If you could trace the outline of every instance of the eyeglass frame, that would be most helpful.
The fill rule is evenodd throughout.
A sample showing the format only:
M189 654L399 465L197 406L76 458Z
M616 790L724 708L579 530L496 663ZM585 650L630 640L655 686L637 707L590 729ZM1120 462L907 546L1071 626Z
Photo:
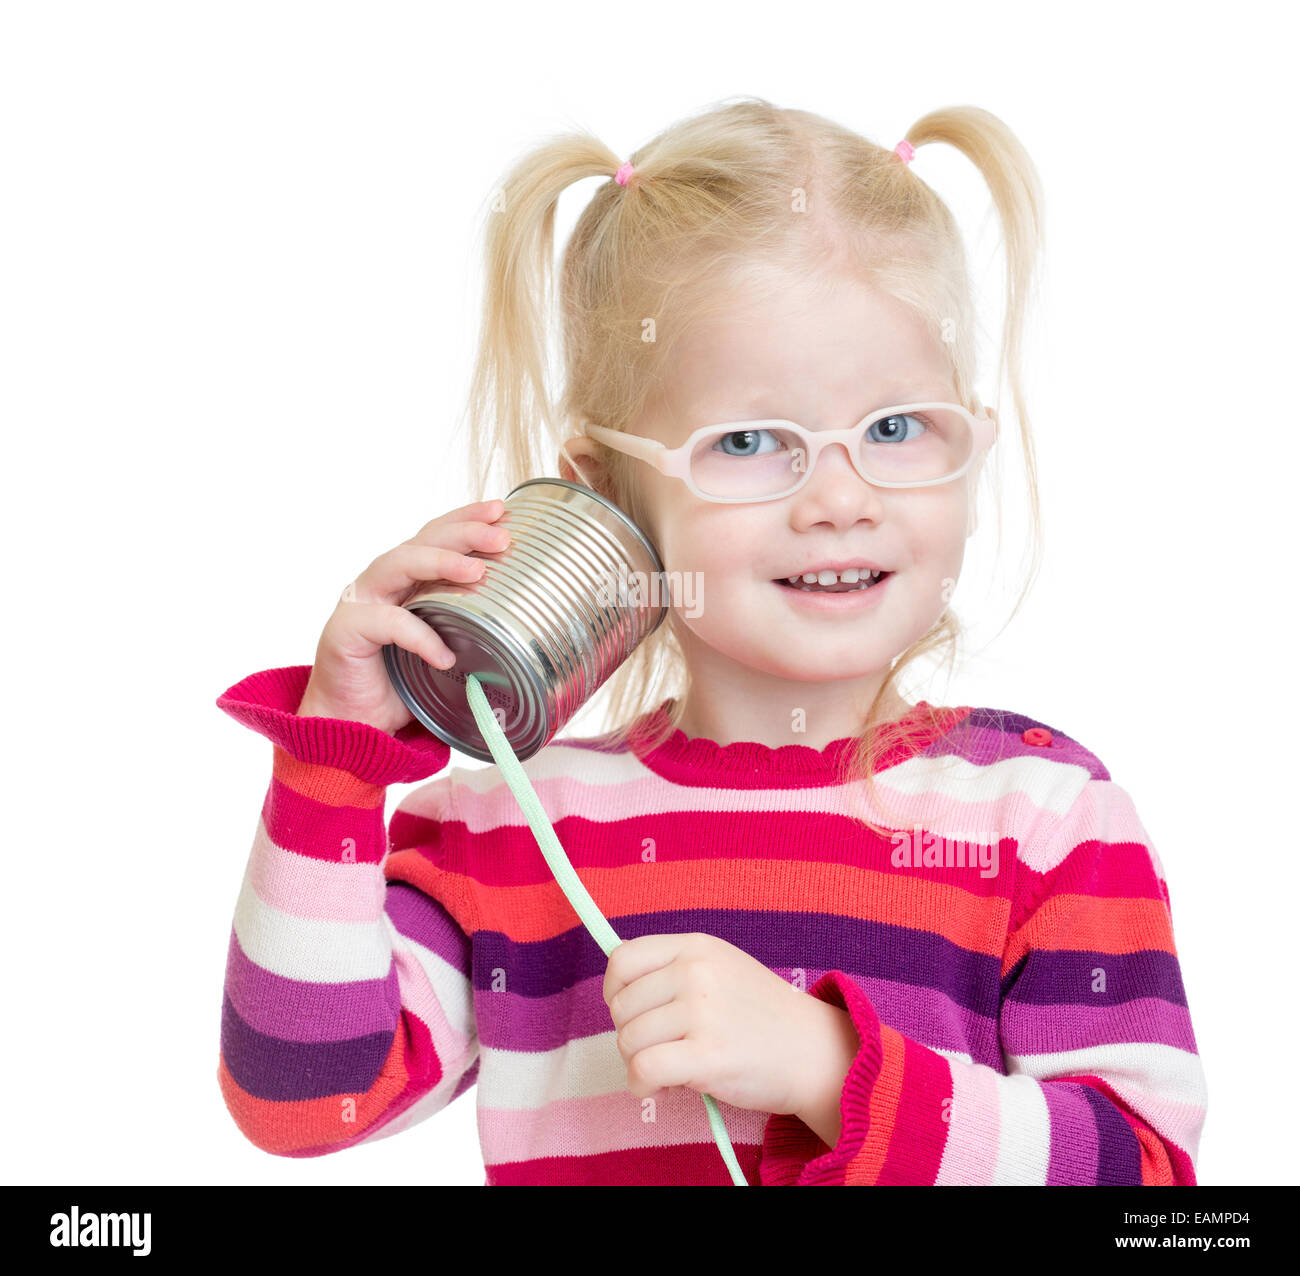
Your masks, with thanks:
M799 490L809 481L822 450L837 443L843 445L856 473L871 486L894 489L936 486L959 479L996 441L998 432L996 414L982 408L978 416L961 405L948 402L926 402L896 405L874 411L853 426L838 430L812 430L785 418L709 424L694 431L680 446L670 449L661 441L588 423L583 433L612 448L648 463L666 476L680 478L697 498L716 503L757 503L786 498ZM691 475L691 458L698 439L726 427L726 433L750 432L758 428L792 428L802 441L808 462L803 474L788 490L764 496L724 497L711 495L698 489ZM894 482L873 478L864 473L859 462L861 440L874 423L891 416L942 408L958 411L971 427L973 442L971 453L959 469L937 479Z

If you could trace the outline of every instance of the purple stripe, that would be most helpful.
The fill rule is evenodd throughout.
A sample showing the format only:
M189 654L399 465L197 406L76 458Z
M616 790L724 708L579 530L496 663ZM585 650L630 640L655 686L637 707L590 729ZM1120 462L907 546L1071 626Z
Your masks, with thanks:
M1135 1133L1111 1100L1093 1087L1080 1083L1084 1097L1092 1108L1097 1127L1098 1155L1097 1185L1142 1185L1140 1146Z
M958 1052L970 1055L973 1063L988 1066L1005 1075L1006 1071L999 1039L997 1020L994 1015L982 1015L957 1004L945 994L933 989L881 979L854 979L865 991L881 1021L907 1037L932 1049Z
M1083 950L1033 950L1028 954L1018 977L1005 996L1007 1002L1051 1006L1112 1006L1147 997L1158 998L1175 1005L1186 1006L1186 998L1177 958L1171 953L1149 950L1120 954ZM1093 992L1097 970L1104 972L1106 991Z
M425 894L418 888L404 882L393 880L388 882L385 898L385 910L398 933L434 953L468 979L471 967L471 942L440 901Z
M257 1032L237 1014L228 996L223 998L220 1053L233 1079L248 1093L263 1100L306 1100L342 1094L366 1093L374 1083L393 1045L396 1021L385 1031L348 1039L319 1042L288 1041Z
M1082 1094L1078 1085L1045 1084L1041 1087L1046 1098L1049 1114L1050 1146L1046 1186L1064 1186L1096 1183L1098 1152L1097 1128L1092 1106Z
M229 944L225 984L226 997L242 1022L259 1035L285 1042L323 1043L387 1032L391 1044L399 998L396 967L392 965L386 978L340 982L297 981L274 973L257 965L244 953L232 928Z
M574 1040L612 1031L614 1022L603 996L603 971L550 996L533 997L511 990L508 977L503 989L476 988L475 1011L479 1041L485 1047L533 1052L554 1051ZM882 1020L925 1046L971 1054L974 1061L1005 1072L994 1019L971 1014L934 990L880 980L853 980L866 991ZM826 971L803 968L805 986L811 988ZM790 968L778 968L774 971L789 982L794 972Z
M663 911L608 918L616 934L626 940L643 935L701 932L716 936L740 948L770 969L842 970L859 981L875 978L941 990L956 1004L979 1015L995 1016L998 1011L1000 956L973 953L929 931L820 913L765 910L700 909ZM548 998L582 980L604 974L609 959L576 920L572 928L544 942L513 942L498 931L478 930L473 939L475 991L489 992L497 971L504 972L504 985L513 993L530 998Z
M1139 998L1117 1005L1026 1006L1012 1002L1004 1007L1001 1025L1002 1044L1008 1055L1023 1056L1058 1052L1112 1044L1149 1042L1172 1046L1193 1053L1197 1053L1189 1012L1185 1006L1175 1005L1158 998Z

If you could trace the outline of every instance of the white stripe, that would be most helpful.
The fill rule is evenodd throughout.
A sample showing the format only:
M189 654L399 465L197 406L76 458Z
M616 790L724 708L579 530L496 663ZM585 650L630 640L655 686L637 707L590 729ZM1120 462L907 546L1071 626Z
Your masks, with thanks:
M1096 1075L1112 1084L1116 1081L1139 1085L1146 1093L1157 1094L1182 1103L1204 1106L1207 1096L1203 1069L1198 1055L1163 1043L1126 1043L1112 1043L1053 1053L1007 1056L1008 1070L1048 1081L1056 1076L1084 1073Z
M1049 1111L1045 1095L1039 1083L1028 1076L999 1077L998 1096L1001 1108L997 1157L991 1185L1046 1185L1049 1165L1051 1136Z
M1089 778L1087 768L1042 757L1020 756L982 765L973 763L955 754L934 757L915 756L882 773L882 780L898 792L916 796L937 791L954 801L984 804L1016 794L1023 794L1038 810L1064 816Z
M519 1051L483 1046L478 1088L480 1107L520 1111L537 1110L554 1101L594 1097L627 1091L627 1069L616 1043L617 1031L612 1029L607 1032L576 1039L548 1051Z
M473 1015L467 976L437 954L399 934L385 912L375 921L357 923L313 920L292 916L265 903L257 894L246 874L236 905L233 927L241 949L250 960L269 972L292 980L319 982L351 982L387 978L392 965L394 943L411 951L419 961L452 1023L472 1033Z

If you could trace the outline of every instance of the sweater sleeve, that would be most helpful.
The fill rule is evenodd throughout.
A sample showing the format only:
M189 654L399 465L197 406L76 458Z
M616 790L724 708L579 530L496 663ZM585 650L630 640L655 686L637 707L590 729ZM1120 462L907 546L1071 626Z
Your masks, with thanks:
M1064 815L1030 849L1031 863L1018 865L1002 965L999 1032L1006 1072L948 1057L883 1024L862 987L842 971L828 971L809 991L850 1014L860 1042L841 1095L842 1133L832 1149L795 1116L773 1115L765 1130L761 1176L763 1184L967 1185L1194 1185L1194 1163L1206 1108L1206 1088L1175 950L1169 899L1160 863L1126 792L1108 780L1090 779Z
M237 1128L255 1145L270 1153L295 1157L318 1156L396 1133L444 1108L477 1079L478 1044L473 1013L470 941L442 901L407 881L385 882L389 843L437 863L440 805L446 801L447 780L436 781L408 795L385 830L384 807L387 784L422 780L444 768L450 748L415 723L392 735L362 723L296 716L311 668L302 666L258 672L227 690L217 706L273 743L272 773L235 911L228 953L221 1021L218 1083ZM421 816L412 819L405 807L417 798Z

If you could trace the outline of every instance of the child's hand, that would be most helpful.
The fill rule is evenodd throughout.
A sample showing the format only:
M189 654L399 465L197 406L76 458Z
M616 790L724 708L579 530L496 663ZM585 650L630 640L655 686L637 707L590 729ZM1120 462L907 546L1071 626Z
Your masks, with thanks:
M504 501L492 500L462 507L429 522L410 540L376 558L346 591L324 628L298 715L337 718L367 723L391 734L408 724L413 717L392 686L383 662L382 647L391 642L441 669L454 665L454 655L431 626L401 606L421 583L439 580L468 584L481 578L484 561L469 556L471 550L498 553L510 543L507 529L491 526L504 512Z
M780 977L742 950L711 935L692 933L643 936L620 944L609 959L602 992L618 1030L618 1047L627 1065L628 1089L640 1098L651 1097L663 1087L686 1086L738 1107L778 1114L799 1114L808 1103L814 1078L808 1076L810 1060L818 1058L814 1045L826 1026L818 1015L826 1006Z

